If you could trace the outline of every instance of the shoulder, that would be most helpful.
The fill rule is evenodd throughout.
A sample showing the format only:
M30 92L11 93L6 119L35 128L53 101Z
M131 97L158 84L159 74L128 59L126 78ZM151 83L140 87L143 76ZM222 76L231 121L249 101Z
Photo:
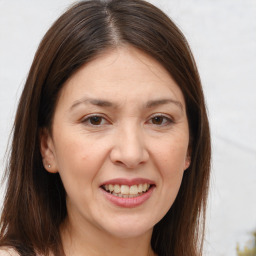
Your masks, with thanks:
M0 256L19 256L18 252L15 250L9 247L0 247Z

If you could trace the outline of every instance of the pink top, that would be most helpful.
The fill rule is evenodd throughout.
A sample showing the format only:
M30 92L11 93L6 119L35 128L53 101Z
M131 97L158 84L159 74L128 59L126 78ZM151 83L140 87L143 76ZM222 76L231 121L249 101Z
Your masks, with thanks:
M8 247L1 247L0 250L0 256L20 256L20 255L15 249ZM39 256L43 256L41 255L36 255Z
M0 256L19 256L19 255L16 250L15 250L11 248L6 248L4 247L0 249Z

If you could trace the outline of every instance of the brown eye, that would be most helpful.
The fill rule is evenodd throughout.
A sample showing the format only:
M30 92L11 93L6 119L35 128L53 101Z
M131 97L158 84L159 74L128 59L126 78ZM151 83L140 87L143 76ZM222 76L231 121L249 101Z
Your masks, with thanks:
M157 115L153 117L152 117L149 122L154 125L159 126L165 126L169 125L173 123L172 119L167 117L168 116L161 115Z
M88 120L91 125L100 125L102 122L102 117L98 116L93 116L88 119L90 120Z
M164 117L162 116L156 116L152 118L152 123L156 125L161 125L163 123L164 119Z
M102 126L110 123L103 117L98 115L92 115L90 116L89 116L82 120L82 123L85 125L93 127L94 126Z

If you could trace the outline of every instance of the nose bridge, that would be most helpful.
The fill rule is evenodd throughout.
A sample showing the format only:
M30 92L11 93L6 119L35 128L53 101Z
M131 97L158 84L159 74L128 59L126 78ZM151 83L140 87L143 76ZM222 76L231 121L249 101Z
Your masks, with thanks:
M128 122L124 122L123 125L120 125L117 132L117 137L112 152L112 160L116 163L124 165L128 168L134 168L138 165L147 161L148 157L148 153L145 144L145 140L142 128L139 124L137 124L135 120L126 121Z

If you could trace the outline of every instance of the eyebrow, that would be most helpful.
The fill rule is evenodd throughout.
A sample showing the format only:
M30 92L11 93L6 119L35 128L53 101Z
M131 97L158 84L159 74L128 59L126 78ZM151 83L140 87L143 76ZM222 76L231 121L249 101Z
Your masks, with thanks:
M101 107L116 108L118 108L118 105L112 102L105 100L101 99L87 98L87 97L80 100L73 102L75 103L71 106L70 110L72 110L78 106L78 105L85 104L89 104ZM169 98L167 99L162 99L152 100L148 101L145 105L146 108L151 108L156 107L161 105L170 104L174 104L180 108L182 110L183 110L183 106L181 102Z
M171 99L167 98L169 99L164 99L154 100L148 101L146 104L146 108L150 108L155 107L161 105L170 104L168 103L174 104L180 108L182 110L183 110L183 106L181 102L179 101L178 101Z
M117 105L113 103L106 100L90 98L83 98L83 99L73 102L75 103L71 106L70 110L72 110L76 107L81 104L91 104L96 106L105 107L111 107L116 108L117 106Z

